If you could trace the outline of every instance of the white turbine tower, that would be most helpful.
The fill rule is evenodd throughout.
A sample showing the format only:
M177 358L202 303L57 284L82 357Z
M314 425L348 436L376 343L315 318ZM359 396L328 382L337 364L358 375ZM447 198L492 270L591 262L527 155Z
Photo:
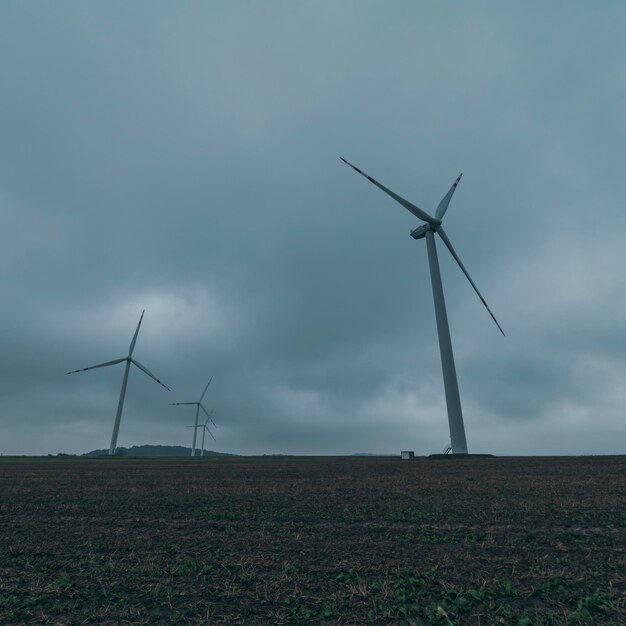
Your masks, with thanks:
M206 386L200 397L200 400L196 402L184 402L170 403L170 405L196 405L196 414L194 427L193 441L191 455L192 457L196 456L196 445L198 425L199 413L201 408L205 414L210 417L204 406L202 405L202 401L211 382L213 377L211 377Z
M410 232L414 239L426 238L426 240L435 310L449 423L452 452L456 454L468 454L467 446L452 347L434 235L438 234L467 278L503 335L503 331L489 307L462 263L441 225L451 199L462 175L458 177L439 204L433 217L387 188L341 157L342 161L366 178L417 217L426 223Z
M119 429L127 385L131 362L163 387L170 391L170 389L145 368L145 367L132 357L145 310L143 310L137 328L130 344L128 356L123 358L118 359L93 366L69 372L71 374L108 366L117 364L126 361L126 365L118 405L113 431L109 452L109 455L113 455L116 449Z

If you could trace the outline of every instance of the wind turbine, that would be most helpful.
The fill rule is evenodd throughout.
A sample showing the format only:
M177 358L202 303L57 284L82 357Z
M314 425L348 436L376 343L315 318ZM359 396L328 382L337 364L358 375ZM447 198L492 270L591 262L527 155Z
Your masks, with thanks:
M122 358L85 368L69 372L71 374L108 366L117 364L126 361L126 365L118 405L110 447L109 451L109 455L113 455L116 449L119 429L127 385L130 367L131 363L137 367L163 387L170 391L172 391L151 373L145 367L132 357L139 331L145 311L143 310L137 328L132 339L127 357Z
M214 427L217 427L211 416L215 410L213 408L207 416L207 418L202 426L203 431L201 449L202 449L201 456L204 457L205 446L204 448L205 440L205 435L207 431L210 434L214 441L216 441L212 433L208 427L208 421L210 420Z
M467 278L500 331L504 336L504 332L455 251L441 224L453 194L461 178L461 173L450 189L440 202L433 217L384 186L340 156L341 160L391 197L418 218L426 223L409 233L415 239L426 239L438 334L451 440L452 451L456 454L468 454L467 446L456 373L449 329L434 234L438 234Z
M200 409L202 409L206 415L210 417L210 415L202 404L202 401L211 382L213 377L211 377L203 391L199 401L195 402L184 402L170 403L170 405L196 405L196 415L195 419L193 440L191 456L193 457L195 456L196 448L197 430L199 426L198 424L199 414Z

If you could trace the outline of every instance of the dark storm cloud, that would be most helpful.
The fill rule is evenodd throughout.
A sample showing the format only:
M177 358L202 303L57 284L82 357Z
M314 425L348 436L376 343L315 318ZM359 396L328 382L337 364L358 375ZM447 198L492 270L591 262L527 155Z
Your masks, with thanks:
M626 218L620 207L626 191L620 164L625 134L622 7L518 5L434 5L351 3L315 7L304 4L95 3L40 5L6 2L0 8L0 70L6 90L0 104L0 244L0 284L3 290L0 431L3 452L83 451L108 444L123 366L66 377L65 371L124 356L142 309L147 309L135 356L174 390L169 394L138 371L132 371L119 443L187 443L189 414L166 403L196 399L210 375L216 375L206 402L216 406L218 449L236 452L339 453L361 451L395 452L409 444L422 454L444 447L448 434L425 246L407 235L418 224L412 216L338 160L344 156L427 211L432 211L460 171L466 173L446 216L447 233L508 335L502 338L445 249L440 256L470 447L499 453L605 453L621 451L626 307L623 246Z

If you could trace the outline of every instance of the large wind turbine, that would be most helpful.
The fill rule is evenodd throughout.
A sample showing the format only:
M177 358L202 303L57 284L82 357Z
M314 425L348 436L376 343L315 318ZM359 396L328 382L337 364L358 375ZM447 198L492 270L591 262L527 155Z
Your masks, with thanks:
M433 217L424 211L393 192L341 157L342 161L351 167L391 197L418 218L427 223L411 231L410 235L415 239L426 239L437 326L450 431L452 451L456 454L468 454L467 445L452 348L434 234L438 234L467 278L503 335L504 332L455 251L441 224L453 194L461 178L461 173L439 204Z
M130 344L128 356L123 358L118 359L93 366L69 372L71 374L108 366L117 364L126 361L126 365L118 405L114 426L109 452L109 455L113 455L116 449L119 429L127 385L131 362L133 364L158 383L169 391L170 389L145 368L145 367L132 357L145 310L143 310L137 328Z
M170 405L195 405L196 407L195 425L192 427L194 428L193 441L191 455L192 457L196 456L196 445L198 425L199 414L200 408L210 419L210 415L202 404L202 401L211 382L213 377L211 377L203 391L199 401L195 402L184 402L170 403Z

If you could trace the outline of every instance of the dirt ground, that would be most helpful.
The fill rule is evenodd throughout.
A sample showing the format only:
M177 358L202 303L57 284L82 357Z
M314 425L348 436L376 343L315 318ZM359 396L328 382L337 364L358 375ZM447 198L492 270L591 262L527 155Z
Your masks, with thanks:
M259 458L148 460L118 459L0 460L0 624L304 624L438 624L458 626L569 624L626 625L626 456L616 457L504 458L453 460L354 458Z

